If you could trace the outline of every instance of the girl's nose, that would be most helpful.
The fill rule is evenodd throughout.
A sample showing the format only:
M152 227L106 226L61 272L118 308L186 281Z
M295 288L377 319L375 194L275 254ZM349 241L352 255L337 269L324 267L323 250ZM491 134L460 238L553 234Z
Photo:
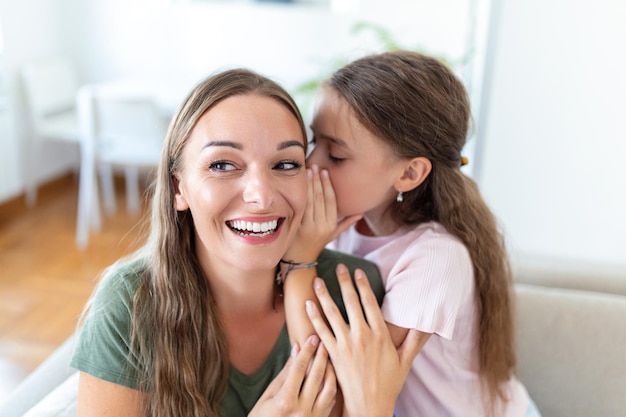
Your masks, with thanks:
M307 168L311 167L314 164L320 166L320 159L319 155L320 153L317 147L315 147L310 151L309 155L306 160L306 164Z

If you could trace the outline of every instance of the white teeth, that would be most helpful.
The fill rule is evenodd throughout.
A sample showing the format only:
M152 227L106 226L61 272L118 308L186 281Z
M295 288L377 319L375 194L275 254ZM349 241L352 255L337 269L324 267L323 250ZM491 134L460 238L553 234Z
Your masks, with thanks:
M258 233L263 233L275 230L277 227L278 220L274 220L267 222L248 222L240 220L230 221L230 226L234 229L241 231L247 232Z

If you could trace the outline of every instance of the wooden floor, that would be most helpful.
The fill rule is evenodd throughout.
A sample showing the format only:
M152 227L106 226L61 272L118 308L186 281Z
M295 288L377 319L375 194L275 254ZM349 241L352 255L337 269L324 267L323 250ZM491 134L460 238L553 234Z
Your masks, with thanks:
M41 190L35 208L26 208L22 197L0 205L0 400L40 363L75 330L77 319L94 286L99 271L122 255L127 253L140 244L143 216L129 216L126 212L122 181L117 184L117 211L114 215L104 216L102 230L91 234L88 248L80 251L75 245L75 231L77 196L77 179L71 174L46 185Z

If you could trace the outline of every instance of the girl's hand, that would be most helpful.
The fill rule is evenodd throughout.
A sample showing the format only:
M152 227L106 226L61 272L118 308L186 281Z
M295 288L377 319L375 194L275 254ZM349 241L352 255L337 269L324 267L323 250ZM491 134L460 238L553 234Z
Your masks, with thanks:
M338 383L343 394L344 408L344 416L357 417L371 416L375 417L392 416L396 399L400 392L415 356L423 344L416 330L411 330L400 347L396 348L392 340L366 276L362 270L355 271L355 280L358 291L358 295L345 265L339 265L336 270L350 325L346 323L322 280L317 278L314 285L316 294L328 322L328 325L314 303L310 301L306 303L308 315L328 352L335 370Z
M307 171L308 187L307 204L300 228L293 243L285 254L284 259L299 262L315 261L326 245L359 220L363 216L359 215L349 216L338 222L337 213L336 197L327 170L319 170L318 165L313 165Z
M250 413L248 417L301 417L305 416L318 417L328 417L336 401L337 384L333 369L328 359L328 353L324 346L320 344L318 336L310 336L300 350L296 344L292 350L292 355L285 366L264 392Z

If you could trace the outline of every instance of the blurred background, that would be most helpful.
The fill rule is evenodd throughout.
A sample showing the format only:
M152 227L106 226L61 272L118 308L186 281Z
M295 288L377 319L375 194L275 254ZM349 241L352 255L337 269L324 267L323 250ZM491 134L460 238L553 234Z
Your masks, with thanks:
M556 272L586 270L623 279L626 269L626 132L623 121L626 113L626 2L619 0L525 0L303 0L299 1L203 0L0 0L0 207L24 198L29 177L42 185L79 171L80 157L77 147L55 141L43 144L43 159L37 164L29 163L35 141L23 79L24 66L58 56L71 62L81 85L103 85L125 80L126 85L143 82L160 99L166 120L184 95L201 77L228 67L245 66L276 79L296 96L306 118L310 117L311 90L339 64L365 54L399 46L434 54L448 62L465 82L473 103L475 128L466 150L470 163L466 170L478 183L486 199L501 222L515 269L539 268ZM67 227L73 229L77 212L69 205ZM0 280L9 274L0 262ZM41 203L34 203L19 210L26 212ZM7 242L0 251L15 250Z

